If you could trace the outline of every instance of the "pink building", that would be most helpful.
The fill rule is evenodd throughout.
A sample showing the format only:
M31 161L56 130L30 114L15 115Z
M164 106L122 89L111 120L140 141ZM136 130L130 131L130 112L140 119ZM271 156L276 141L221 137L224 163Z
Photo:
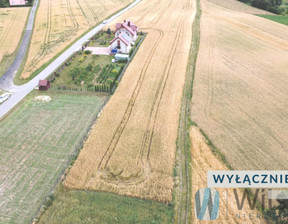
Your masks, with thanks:
M137 35L138 27L133 23L129 20L124 20L124 23L118 23L116 24L115 37L110 43L110 46L111 50L116 49L117 49L117 52L127 54L130 52L132 46L130 45L134 45L137 38Z
M25 5L25 3L26 5L25 0L9 0L11 6L20 5Z

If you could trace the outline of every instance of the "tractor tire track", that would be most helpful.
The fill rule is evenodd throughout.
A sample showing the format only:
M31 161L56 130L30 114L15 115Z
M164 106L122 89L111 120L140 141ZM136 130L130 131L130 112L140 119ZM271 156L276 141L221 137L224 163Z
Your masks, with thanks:
M0 44L0 49L1 47L6 39L6 38L12 27L14 23L17 16L17 14L15 13L12 18L12 20L10 24L9 23L9 27L3 35L1 35Z
M87 7L92 15L94 19L96 25L99 21L99 19L97 15L93 9L89 4L87 1L88 0L84 0L85 3Z
M155 95L154 99L153 106L151 110L149 118L143 140L142 145L140 152L141 156L140 157L141 163L144 167L148 165L149 163L149 157L155 128L159 109L164 92L166 85L171 69L175 56L175 55L181 34L181 30L183 29L184 20L180 21L176 32L177 33L175 39L174 43L175 43L169 54L170 55L171 55L165 67L167 68L161 81L160 82Z
M47 28L45 36L43 43L43 48L40 53L35 56L32 60L30 64L27 69L27 71L31 71L32 68L37 65L42 58L43 57L48 53L47 50L55 46L60 42L64 41L65 39L66 38L70 36L79 29L79 24L76 19L73 11L71 7L71 5L70 0L66 0L67 4L67 8L69 15L70 18L73 24L73 28L67 31L63 32L63 33L60 37L53 41L50 41L51 36L51 19L52 15L51 8L51 0L49 0L49 5L47 15L47 21L49 25L47 25Z
M164 32L161 30L156 30L160 33L159 37L153 46L151 51L142 69L138 80L135 88L134 89L132 96L130 99L123 117L120 123L120 124L116 130L108 147L98 166L98 170L103 172L106 168L109 161L111 157L114 152L122 133L126 126L132 113L133 108L136 100L140 91L144 79L146 75L146 72L150 64L156 50L158 46L164 35Z

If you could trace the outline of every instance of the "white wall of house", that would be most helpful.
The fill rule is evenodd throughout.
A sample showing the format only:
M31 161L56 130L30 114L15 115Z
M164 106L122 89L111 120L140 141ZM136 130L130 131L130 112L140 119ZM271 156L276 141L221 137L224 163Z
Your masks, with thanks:
M26 4L25 0L9 0L9 2L11 6L18 5L25 5Z
M120 40L120 49L118 49L118 52L128 54L131 48L131 45L129 45L127 46L124 42ZM111 45L111 49L117 48L118 42L119 39L116 39Z

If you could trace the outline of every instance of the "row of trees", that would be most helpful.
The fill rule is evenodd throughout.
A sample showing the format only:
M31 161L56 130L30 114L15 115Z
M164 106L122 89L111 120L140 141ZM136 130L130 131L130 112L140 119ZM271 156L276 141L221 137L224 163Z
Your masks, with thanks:
M286 13L285 11L281 6L283 2L283 0L237 0L239 1L250 4L251 6L259 8L276 14Z

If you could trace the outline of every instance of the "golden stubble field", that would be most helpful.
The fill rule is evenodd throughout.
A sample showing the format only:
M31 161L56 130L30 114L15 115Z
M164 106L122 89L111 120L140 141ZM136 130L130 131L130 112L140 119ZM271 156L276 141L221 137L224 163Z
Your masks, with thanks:
M26 21L29 10L29 8L24 7L26 8L0 8L0 61L2 60L4 56L9 56L14 53L16 49L21 38L22 34Z
M110 192L168 203L172 201L173 177L173 169L175 161L176 141L181 100L192 35L192 25L195 13L196 5L194 0L169 1L163 0L153 1L143 0L134 8L112 23L111 28L118 22L129 19L140 27L142 31L148 32L147 36L125 74L117 90L105 108L102 115L94 126L86 143L78 158L71 169L64 183L67 188L96 190Z
M225 156L231 166L235 169L249 170L266 169L270 170L277 169L287 169L288 119L288 40L288 30L287 26L252 15L216 5L208 1L202 0L201 39L193 90L192 119L209 137L214 144Z
M192 144L191 148L192 160L191 164L192 176L192 223L199 223L204 224L215 223L215 221L208 221L198 220L195 215L195 207L194 196L199 189L207 187L207 172L211 170L229 170L212 151L207 142L200 131L198 127L192 126L190 133L190 136ZM250 224L263 224L267 221L262 217L257 217L257 215L261 214L257 208L251 210L247 199L244 201L242 210L239 210L237 204L235 195L233 189L217 188L220 197L219 206L219 215L217 219L217 223L226 224L236 223L241 224L249 223ZM241 201L244 193L241 189L237 189L237 193L240 201Z
M21 78L24 79L29 77L31 73L54 57L54 56L87 30L101 21L109 15L131 3L133 0L41 0L39 8L37 13L35 25L27 60Z

